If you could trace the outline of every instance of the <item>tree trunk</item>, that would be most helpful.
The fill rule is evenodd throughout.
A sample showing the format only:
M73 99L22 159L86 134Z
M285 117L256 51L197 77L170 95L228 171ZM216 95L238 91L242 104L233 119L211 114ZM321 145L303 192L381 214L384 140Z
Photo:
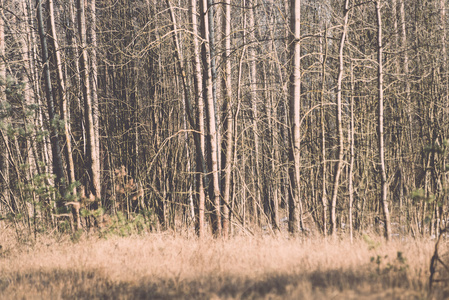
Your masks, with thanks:
M322 224L323 235L326 237L328 233L327 222L327 212L328 208L327 189L326 181L327 173L326 148L325 116L325 108L324 97L326 82L326 67L328 52L327 27L325 31L324 42L325 46L324 49L324 55L322 65L322 73L321 92L320 96L321 100L320 114L321 144L321 177L322 185L321 187L322 191L321 193L323 209L322 214Z
M354 165L355 153L354 146L355 148L354 137L354 104L354 81L353 66L351 63L351 68L350 70L351 74L351 78L350 113L350 123L348 137L349 135L350 153L349 178L348 181L349 203L349 212L348 210L349 218L349 230L351 245L353 241L353 214L354 192L353 182L354 174Z
M255 45L256 41L255 32L255 11L256 1L250 0L248 4L250 6L248 15L249 17L249 38L246 42L249 44L248 51L249 67L250 93L252 116L252 122L254 141L253 166L253 170L254 172L252 177L254 181L254 196L255 194L253 217L257 225L260 225L260 216L261 198L262 200L261 191L262 189L260 177L261 177L260 166L259 136L258 121L259 118L258 113L257 80L256 58L255 53Z
M223 53L222 58L224 70L222 80L223 104L224 123L223 127L225 132L223 142L222 160L222 168L224 171L222 177L223 208L222 223L223 237L227 238L229 234L229 210L231 191L232 162L233 148L233 137L234 133L233 129L232 93L231 61L230 57L231 53L231 4L230 0L224 0L224 13L222 17L223 43Z
M343 134L342 117L342 83L344 71L344 59L343 54L346 36L348 27L349 7L349 0L346 0L344 8L344 19L343 30L340 41L339 56L339 68L337 82L337 104L336 121L338 134L339 146L338 161L336 167L334 179L333 191L331 205L331 233L335 238L337 231L336 208L340 177L343 164L343 156L344 148L343 142L344 138Z
M384 151L384 139L383 124L384 118L383 116L384 112L383 103L384 99L383 92L383 55L382 32L381 7L380 0L376 1L376 9L378 32L378 93L378 138L379 156L379 160L381 176L381 199L383 211L384 220L385 224L385 238L389 241L391 238L391 230L390 217L387 198L387 180L385 164Z
M64 121L65 147L65 152L67 161L69 184L73 184L75 181L75 177L74 164L72 156L72 145L71 141L69 124L69 119L67 111L67 101L65 84L62 67L61 52L59 47L55 24L53 0L48 0L47 3L49 8L50 14L50 23L51 39L50 39L54 53L54 58L56 66L56 70L58 86L58 93L60 98L61 116L63 123ZM72 189L72 193L76 194L76 189Z
M62 67L62 63L55 23L53 0L48 0L47 2L50 13L50 25L51 43L54 53L54 58L56 70L60 104L61 118L64 125L65 154L67 165L68 183L70 186L70 193L76 196L76 189L74 185L75 181L75 170L72 152L72 146L70 128L70 122L68 114L68 107L65 84ZM81 226L79 215L79 205L73 202L72 207L72 211L75 227L75 231L78 230Z
M36 4L39 34L41 42L41 46L43 69L43 75L45 83L45 90L47 98L47 102L49 121L51 129L51 137L50 135L51 142L53 165L53 172L55 176L55 183L61 195L63 195L65 190L63 166L61 155L59 140L59 136L55 113L55 103L53 97L53 93L50 74L49 63L48 48L46 34L44 31L44 24L41 0L37 0Z
M202 17L201 36L204 41L202 45L203 82L203 96L205 100L207 137L206 135L207 168L209 171L209 197L212 201L213 205L212 224L212 229L214 236L221 236L221 221L220 198L218 159L217 139L216 120L216 114L214 102L213 71L213 61L211 49L213 48L213 39L210 31L213 27L213 7L207 4L207 0L200 0L200 9Z
M206 199L204 179L205 165L204 156L205 158L205 136L204 113L204 99L202 95L203 89L203 80L201 71L200 52L198 38L199 34L198 31L197 8L197 0L190 0L190 14L193 36L193 44L194 48L193 59L194 85L195 94L198 112L197 113L197 124L199 133L194 133L199 136L200 141L200 145L196 150L196 169L197 173L196 176L198 200L197 206L196 231L200 238L204 236L205 230L204 226L205 208L205 199Z
M300 105L301 89L300 64L301 60L300 55L300 30L301 0L291 0L290 5L290 57L291 61L290 76L290 95L289 120L290 124L289 139L290 144L289 151L289 176L290 180L288 230L293 235L304 229L302 218L302 211L300 193Z
M3 199L0 203L0 214L3 215L6 211L7 207L10 206L10 198L9 175L9 154L7 150L9 141L8 136L4 131L3 133L3 128L0 128L1 132L0 147L0 185L1 193L0 197ZM5 28L4 19L0 17L0 79L3 80L6 78L6 66L3 57L5 57ZM0 105L3 106L7 100L5 92L6 86L0 85ZM0 0L0 7L4 7L3 6L4 0ZM3 120L6 124L9 122L8 119ZM3 8L0 9L3 15Z
M96 168L100 171L100 134L99 130L100 126L99 121L99 105L97 92L98 78L97 55L97 45L96 22L96 0L91 0L91 25L90 23L91 43L90 51L91 55L90 57L91 63L91 71L90 78L91 82L92 106L93 124L95 136L94 135L96 149L98 158L95 162L97 164Z
M95 202L94 209L101 207L100 199L101 199L100 176L98 150L96 146L95 138L96 134L95 133L93 113L93 104L91 94L89 74L88 63L88 58L86 38L85 4L84 0L77 0L78 33L80 40L81 53L80 58L80 67L82 91L84 102L84 116L85 120L87 145L86 154L87 167L88 171L87 191L95 197Z

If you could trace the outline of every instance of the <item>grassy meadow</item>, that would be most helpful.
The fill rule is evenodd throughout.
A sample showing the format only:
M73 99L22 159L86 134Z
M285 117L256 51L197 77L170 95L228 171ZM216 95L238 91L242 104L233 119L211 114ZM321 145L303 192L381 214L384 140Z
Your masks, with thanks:
M175 234L150 233L136 236L99 238L94 235L84 235L74 243L68 235L41 235L30 241L19 241L12 230L2 227L0 233L0 299L446 299L449 295L445 283L438 284L430 295L428 289L429 267L434 248L434 241L409 238L386 243L382 238L374 236L356 238L352 244L346 239L334 241L326 240L321 237L297 237L264 235L254 236L237 236L226 241L219 239L206 238L202 240ZM444 240L440 249L446 249Z

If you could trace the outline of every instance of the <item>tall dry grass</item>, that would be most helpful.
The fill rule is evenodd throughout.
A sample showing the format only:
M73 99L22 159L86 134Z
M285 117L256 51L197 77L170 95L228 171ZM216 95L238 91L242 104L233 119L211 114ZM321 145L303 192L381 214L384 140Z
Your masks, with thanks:
M267 236L249 237L237 236L228 241L209 239L201 240L166 234L152 234L122 238L99 239L94 237L84 237L75 244L66 236L38 236L36 241L18 243L16 238L5 230L0 233L0 299L256 299L429 299L428 288L429 263L433 252L433 241L423 240L393 241L387 245L381 238L368 240L356 239L352 245L347 240L329 241L316 237L293 239ZM444 299L447 295L440 285L429 298Z

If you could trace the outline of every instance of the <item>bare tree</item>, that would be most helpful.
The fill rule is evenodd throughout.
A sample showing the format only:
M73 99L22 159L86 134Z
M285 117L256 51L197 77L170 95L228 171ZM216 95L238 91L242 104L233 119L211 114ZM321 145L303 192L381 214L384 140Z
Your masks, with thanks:
M335 171L334 180L333 191L331 205L331 233L334 237L337 232L336 208L339 185L340 178L343 164L344 146L343 140L344 141L342 121L342 84L344 73L344 46L348 28L349 8L349 0L346 0L343 10L344 14L344 20L342 34L340 39L339 56L339 66L337 82L337 105L336 120L338 135L338 139L339 143L338 148L338 159Z
M230 55L231 55L231 0L225 0L223 4L224 12L222 17L223 45L223 50L222 59L224 69L222 79L223 105L223 111L224 119L223 123L224 133L222 157L222 168L224 171L222 177L223 209L222 219L223 227L223 237L227 238L229 234L229 208L231 196L232 157L234 145L233 137L234 133L232 103L232 77L231 68L232 68Z
M197 206L196 228L197 233L200 237L204 236L205 228L204 229L205 206L206 198L204 181L205 155L205 142L204 107L204 100L202 95L203 89L203 82L201 70L201 62L200 64L201 57L198 39L199 35L198 27L197 6L197 0L190 0L190 20L192 25L193 41L193 66L195 99L197 104L197 113L196 122L199 133L198 132L200 143L199 148L197 148L196 157L196 178L198 199Z
M258 95L257 90L258 89L257 82L257 66L256 55L255 14L256 1L251 0L247 2L250 7L248 13L249 37L247 43L249 44L248 48L249 70L249 79L250 93L252 116L252 126L254 138L254 155L252 156L253 160L254 176L251 177L254 182L254 196L252 216L257 223L260 223L260 209L262 202L261 189L262 191L261 180L260 159L261 161L260 153L259 128L258 124L259 120Z
M59 47L57 33L55 23L54 9L53 0L48 0L47 3L49 9L50 33L51 36L50 41L52 46L56 70L58 87L58 93L61 105L61 115L64 126L65 151L67 163L67 171L69 180L68 184L73 184L75 181L75 171L73 159L72 154L72 145L70 133L70 125L68 117L67 107L66 86L63 73L61 55L61 50ZM76 194L76 188L71 191Z
M43 74L45 82L45 88L47 99L48 116L51 124L51 137L50 135L51 142L53 165L53 169L56 179L55 183L58 187L61 194L63 194L65 190L63 166L60 148L59 135L55 110L55 103L53 97L53 91L50 74L49 60L47 38L44 30L44 26L42 4L41 0L37 0L37 7L36 5L38 24L39 33L41 44L42 59L43 67Z
M98 150L96 146L97 144L95 140L96 135L95 133L93 111L93 105L90 86L90 82L88 58L86 36L85 2L81 0L77 0L77 9L78 31L80 42L80 67L84 105L84 111L86 131L87 147L87 151L86 155L88 174L88 193L92 193L96 199L96 204L98 207L101 205L100 201L101 197L99 161Z
M92 106L93 124L95 135L95 144L98 154L98 160L94 163L97 163L97 169L100 169L100 135L99 112L98 93L97 89L98 83L98 75L97 52L97 47L98 49L97 40L96 25L97 21L96 14L97 16L96 4L96 0L91 0L90 7L90 14L91 18L90 27L91 45L90 49L91 71L90 78L91 82Z
M291 234L296 234L299 230L304 228L302 220L302 207L300 195L300 142L301 138L300 133L301 73L300 69L301 61L300 51L301 7L301 0L291 0L290 3L290 57L291 61L290 78L290 90L289 125L290 129L289 166L290 187L289 198L289 224L288 229Z
M327 27L324 32L324 51L320 51L323 53L322 68L321 91L320 96L321 100L320 115L321 142L321 163L322 167L321 172L321 182L322 180L321 195L323 208L322 215L322 228L324 236L327 236L328 232L327 221L328 223L327 216L328 204L327 187L326 180L327 172L326 149L326 142L325 119L325 107L324 96L326 89L326 69L328 54L328 46Z
M353 214L354 192L354 169L355 151L354 132L355 128L354 115L354 73L353 66L351 63L350 73L351 71L351 85L350 108L350 121L348 133L348 137L350 148L350 152L349 175L348 181L349 203L348 218L350 239L351 243L353 242Z
M214 66L212 65L213 59L211 51L213 47L213 41L210 30L214 27L213 18L213 9L211 5L207 3L207 0L200 0L200 11L202 16L201 29L201 36L203 40L202 49L203 79L203 87L204 91L203 96L205 100L206 120L207 135L206 138L206 154L207 168L210 173L209 178L209 197L213 203L213 208L214 212L212 220L212 225L213 233L216 237L221 235L221 214L219 178L217 140L216 117L214 98L213 75L213 70Z
M7 135L4 131L4 123L6 120L1 123L0 130L1 135L0 138L0 150L1 154L0 159L0 179L1 197L4 201L0 201L0 212L3 213L3 208L10 205L9 170L9 157L7 147L9 139ZM7 101L5 92L6 86L5 87L6 81L5 48L5 30L3 10L3 0L0 0L0 78L1 82L0 87L0 106L3 107Z
M384 108L383 104L384 100L383 81L383 53L382 34L381 1L377 0L376 3L377 31L377 39L378 55L377 59L378 67L378 132L379 161L381 178L381 198L385 227L385 238L389 241L391 238L391 230L390 217L387 196L388 191L386 169L385 164L384 133Z

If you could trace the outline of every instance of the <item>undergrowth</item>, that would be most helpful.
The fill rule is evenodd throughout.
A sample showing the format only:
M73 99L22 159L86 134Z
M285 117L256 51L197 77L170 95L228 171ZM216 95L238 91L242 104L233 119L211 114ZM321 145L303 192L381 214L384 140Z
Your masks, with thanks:
M381 237L371 235L355 239L352 245L348 239L330 240L319 237L295 238L279 235L235 236L227 240L208 238L200 239L173 233L154 233L145 229L146 223L140 218L129 220L122 215L100 231L84 232L77 237L76 244L69 234L40 234L31 243L18 242L11 228L3 226L0 235L2 247L0 253L0 299L73 299L138 299L142 298L169 299L423 299L444 299L444 290L437 287L432 295L428 294L429 259L434 247L433 240L411 239L386 243Z

